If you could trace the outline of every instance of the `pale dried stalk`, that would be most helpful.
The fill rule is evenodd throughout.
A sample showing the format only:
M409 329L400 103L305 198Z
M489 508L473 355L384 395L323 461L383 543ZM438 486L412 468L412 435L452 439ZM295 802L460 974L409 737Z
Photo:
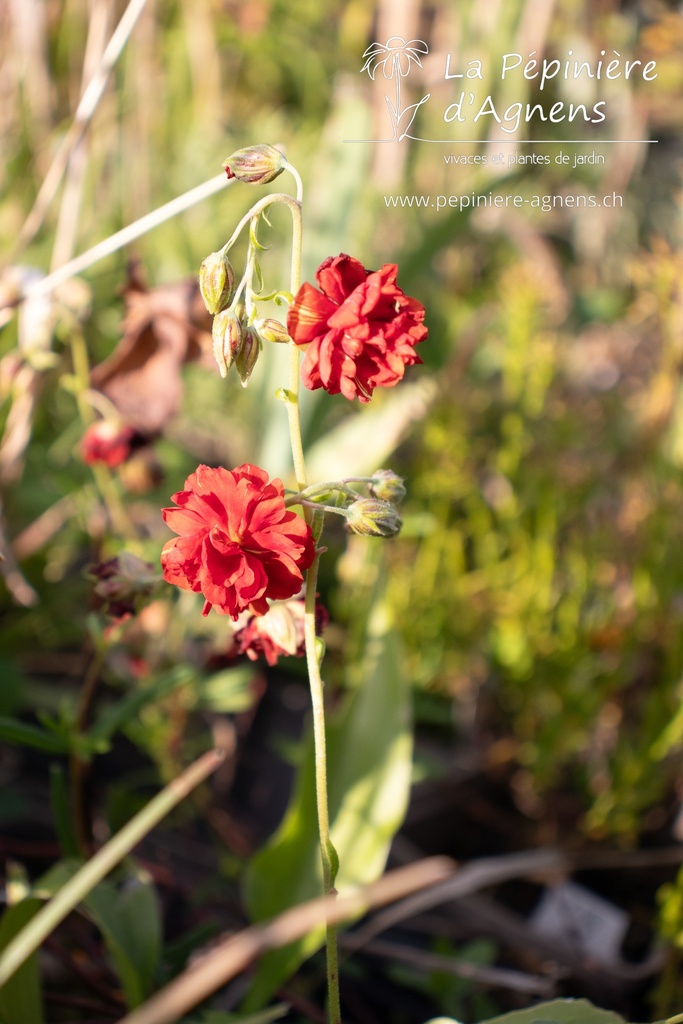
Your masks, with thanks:
M162 790L88 861L76 873L7 945L0 955L0 986L6 982L64 919L131 851L168 813L214 771L224 761L224 753L218 749L204 754Z
M85 134L104 92L112 70L121 54L138 19L148 0L130 0L128 5L107 46L96 71L84 92L70 126L46 175L32 209L20 233L15 250L20 250L33 239L43 222L46 213L66 170L71 155Z
M83 134L69 154L63 191L51 260L51 270L67 262L74 254L88 153L85 136ZM89 83L96 73L104 54L112 10L112 0L91 0L87 39L83 66L81 95L85 95Z
M358 916L375 907L381 906L443 881L452 875L454 864L446 857L434 857L393 871L369 886L337 897L320 897L290 909L268 922L250 927L224 941L144 1004L120 1020L118 1024L172 1024L243 970L267 951L281 947L301 938L326 921L336 923Z
M231 184L226 178L225 174L221 173L143 217L117 232L67 263L33 285L25 288L21 298L35 297L48 294L61 284L84 271L107 256L112 254L156 227Z

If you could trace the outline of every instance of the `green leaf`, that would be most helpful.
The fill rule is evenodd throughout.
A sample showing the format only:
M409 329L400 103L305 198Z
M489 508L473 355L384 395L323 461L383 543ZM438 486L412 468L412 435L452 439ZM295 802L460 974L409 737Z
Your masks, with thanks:
M159 961L162 943L160 906L154 886L146 872L128 861L129 872L122 885L103 880L91 891L79 907L95 924L103 935L115 969L122 983L129 1009L140 1005L151 990ZM64 860L53 866L35 885L34 892L44 898L50 898L83 867L78 860Z
M192 669L186 666L179 666L160 677L152 685L129 694L101 713L88 734L88 741L95 746L109 739L132 719L146 705L167 696L179 687L190 684L196 677Z
M78 843L75 835L67 791L66 774L64 768L61 764L53 763L50 766L50 794L54 825L61 851L64 857L77 857L79 852Z
M105 880L92 890L84 902L88 914L101 931L124 989L128 1006L132 1009L142 1003L151 990L160 957L162 943L160 907L155 887L146 872L140 870L119 887Z
M585 999L558 999L538 1004L525 1010L515 1011L491 1019L481 1024L624 1024L624 1018L615 1013L595 1007ZM458 1024L454 1019L441 1017L430 1020L427 1024Z
M251 668L239 667L221 671L208 677L201 682L198 688L199 706L208 708L214 711L224 713L236 713L248 710L254 702L254 696L250 686L253 675Z
M43 1024L44 1020L38 959L38 953L33 953L0 990L0 1021L4 1024ZM29 897L6 909L0 920L0 950L4 949L42 907L42 900Z
M24 723L16 719L0 715L0 740L12 743L35 748L47 753L65 753L69 750L66 738L44 729Z
M411 428L425 416L431 408L437 389L436 381L425 378L417 382L407 384L384 398L383 402L375 408L364 409L362 415L355 414L347 417L311 446L307 454L307 466L309 479L337 480L373 472L384 465Z
M410 689L403 675L398 638L392 628L385 604L376 605L369 624L363 686L353 693L343 714L327 725L329 804L332 842L340 857L336 888L340 892L372 882L382 875L391 840L402 821L407 804L411 769ZM321 894L322 884L315 796L313 745L311 740L300 770L291 803L282 825L266 848L251 861L246 878L246 902L253 920L269 918L298 903ZM267 954L261 961L244 1009L257 1009L297 967L323 943L323 928L297 943Z
M2 679L2 687L0 687L0 715L11 715L20 705L26 686L26 677L12 657L0 656L0 679Z

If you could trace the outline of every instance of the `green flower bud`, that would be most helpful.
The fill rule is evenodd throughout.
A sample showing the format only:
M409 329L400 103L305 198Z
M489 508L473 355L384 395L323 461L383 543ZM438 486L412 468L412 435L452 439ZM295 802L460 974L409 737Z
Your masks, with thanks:
M226 308L229 304L234 290L235 278L234 271L228 257L218 252L214 252L205 258L201 265L199 275L199 285L203 300L209 313L215 314Z
M213 353L219 368L221 376L225 378L231 365L236 359L243 345L243 332L240 318L229 308L216 314L212 325Z
M241 347L235 359L235 363L240 379L242 386L246 388L250 377L258 358L261 348L261 342L258 333L253 326L249 326L243 332L243 338Z
M371 481L368 486L368 490L372 496L386 502L393 503L400 503L407 493L403 483L403 479L396 474L391 470L380 470L375 472Z
M236 178L241 181L252 184L265 184L275 179L284 169L285 160L282 154L272 146L267 144L261 144L237 150L229 157L224 165L228 178Z
M279 321L273 318L268 318L255 321L254 326L263 340L272 343L288 343L291 338L285 326Z
M389 537L396 535L401 529L402 521L396 509L390 503L374 498L365 499L361 498L353 502L346 511L347 523L351 531L359 535Z

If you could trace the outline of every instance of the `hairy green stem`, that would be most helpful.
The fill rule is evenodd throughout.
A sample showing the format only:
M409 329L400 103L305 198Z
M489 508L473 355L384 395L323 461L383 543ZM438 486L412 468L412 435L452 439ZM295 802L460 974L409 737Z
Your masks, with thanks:
M316 800L324 890L325 896L336 895L334 884L338 868L338 858L330 837L330 831L327 786L327 769L324 694L324 686L321 676L316 641L315 607L318 571L320 555L319 551L307 573L305 605L305 646L312 703L315 759ZM341 1024L338 947L336 925L327 918L326 929L327 976L330 1024Z
M316 801L324 890L326 896L337 894L334 885L338 863L337 855L331 842L328 801L324 693L316 642L315 607L320 550L306 574L305 601L305 645L312 705L314 740ZM286 401L294 469L298 491L305 491L307 484L299 406L299 350L294 342L290 342L289 387ZM326 926L326 950L329 1011L329 1024L341 1024L338 950L336 925L328 915ZM302 184L298 173L289 165L297 183L297 199L287 201L292 217L292 247L290 289L294 296L298 292L301 281L302 243ZM304 506L306 521L311 524L315 512L309 507Z

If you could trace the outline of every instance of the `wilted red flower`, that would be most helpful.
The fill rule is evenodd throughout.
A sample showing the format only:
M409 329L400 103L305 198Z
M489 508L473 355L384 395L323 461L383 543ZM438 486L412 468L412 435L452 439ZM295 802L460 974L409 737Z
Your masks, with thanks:
M425 309L416 299L406 296L396 283L398 268L396 264L386 264L377 272L367 272L359 261L345 254L322 262L316 273L319 291L308 283L303 284L295 297L288 314L288 331L297 345L309 345L302 366L302 380L311 391L321 387L331 394L341 393L350 400L369 401L375 387L391 387L403 378L406 366L422 362L413 347L426 338L428 332L423 323Z
M243 626L235 631L233 638L234 650L236 654L245 654L252 660L257 660L262 653L270 666L274 666L280 656L303 656L305 652L304 621L305 611L305 602L303 598L298 597L291 600L273 603L266 614L262 616L249 616ZM327 610L321 604L316 604L316 634L320 635L329 620Z
M96 463L104 463L111 468L116 468L129 458L134 448L140 444L139 436L133 427L125 425L115 420L100 420L88 426L81 441L81 454L83 461L89 465Z
M88 575L95 583L94 594L106 612L116 621L124 621L135 613L141 600L149 596L159 578L152 565L146 562L129 552L123 550L119 555L107 561L90 567Z
M161 557L165 580L182 588L202 593L206 600L203 613L207 615L212 605L221 614L229 614L234 620L247 609L258 615L267 614L269 599L286 599L299 592L303 577L301 572L311 565L315 552L314 540L310 529L303 519L285 508L283 484L279 479L269 481L266 471L247 463L231 471L201 465L185 482L185 489L171 496L178 507L163 509L164 522L179 536L165 544Z

